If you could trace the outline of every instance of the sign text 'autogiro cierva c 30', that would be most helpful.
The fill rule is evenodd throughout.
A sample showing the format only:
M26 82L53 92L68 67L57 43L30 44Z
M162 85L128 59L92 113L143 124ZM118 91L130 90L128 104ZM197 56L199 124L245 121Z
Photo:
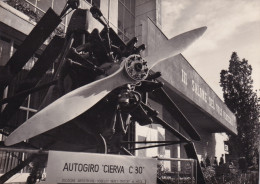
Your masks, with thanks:
M50 184L81 183L90 184L94 184L98 183L103 184L117 183L124 184L152 184L156 183L157 169L157 160L150 158L143 158L130 156L114 155L103 154L83 153L70 152L50 151L48 160L47 169L47 178L46 183Z

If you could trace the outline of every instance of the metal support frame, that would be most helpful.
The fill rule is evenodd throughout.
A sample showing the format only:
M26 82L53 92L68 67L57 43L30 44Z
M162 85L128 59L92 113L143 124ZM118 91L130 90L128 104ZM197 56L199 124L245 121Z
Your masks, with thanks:
M196 160L196 166L195 164L196 168L197 175L198 177L197 176L196 181L200 184L206 184L206 183L203 172L202 171L201 167L199 163L198 156L197 158L197 153L195 148L194 143L189 143L185 145L184 146L184 147L186 151L186 153L188 158L192 158Z
M161 144L149 146L135 148L129 149L131 151L143 149L154 148L154 147L167 146L172 145L177 143L168 143L166 144Z
M180 141L123 141L120 143L125 144L143 144L158 143L167 143L178 144L183 142Z

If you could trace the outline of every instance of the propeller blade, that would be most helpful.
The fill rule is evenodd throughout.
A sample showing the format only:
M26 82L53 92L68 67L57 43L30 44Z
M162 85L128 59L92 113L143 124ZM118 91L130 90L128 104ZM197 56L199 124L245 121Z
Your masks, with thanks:
M73 119L89 109L93 106L110 92L114 89L125 84L133 81L124 74L124 69L122 66L118 71L111 75L107 77L81 87L65 95L43 109L36 114L19 127L13 132L10 135L5 141L5 145L9 146L30 138L45 132L61 125Z
M196 40L201 36L202 36L205 31L206 31L207 27L201 27L181 34L174 37L168 40L164 43L155 51L149 55L145 57L145 59L148 63L147 62L149 70L150 69L157 64L163 60L167 58L172 57L182 52Z
M125 75L124 70L124 61L116 72L109 76L89 84L81 87L65 95L43 109L36 114L19 127L13 132L10 135L5 141L5 145L9 146L30 138L45 132L61 125L73 119L88 110L115 88L134 81ZM145 58L148 62L148 68L151 68L166 58L171 57L181 52L185 49L205 32L206 27L202 27L179 35L169 40L155 52Z

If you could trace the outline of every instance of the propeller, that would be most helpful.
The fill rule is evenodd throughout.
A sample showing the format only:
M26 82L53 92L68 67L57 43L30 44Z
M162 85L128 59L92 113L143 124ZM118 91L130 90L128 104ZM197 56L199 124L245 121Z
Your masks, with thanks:
M145 60L148 61L148 68L152 69L151 68L163 60L167 58L169 58L181 53L182 52L187 48L196 40L201 36L202 36L205 31L206 31L207 27L201 27L181 34L174 37L162 43L160 47L154 51L149 55L145 57Z
M145 58L149 62L147 63L139 55L131 55L123 61L119 67L113 69L115 72L109 76L86 85L74 90L58 99L51 104L47 106L29 119L9 135L5 141L5 145L9 146L30 138L45 132L61 125L73 119L88 110L114 89L125 84L143 80L147 77L149 66L149 69L163 60L167 58L178 54L185 50L188 46L201 36L205 31L207 27L203 27L179 35L169 40L165 43L155 52Z

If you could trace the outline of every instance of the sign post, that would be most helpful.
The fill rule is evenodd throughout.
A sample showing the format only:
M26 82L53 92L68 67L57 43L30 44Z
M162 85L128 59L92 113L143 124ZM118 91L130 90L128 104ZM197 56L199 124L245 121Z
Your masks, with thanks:
M51 184L72 184L76 183L93 184L99 183L102 184L131 184L152 184L156 183L157 173L157 160L152 158L145 158L130 156L102 154L85 153L67 152L54 151L50 151L49 154L46 173L47 174L46 183Z

